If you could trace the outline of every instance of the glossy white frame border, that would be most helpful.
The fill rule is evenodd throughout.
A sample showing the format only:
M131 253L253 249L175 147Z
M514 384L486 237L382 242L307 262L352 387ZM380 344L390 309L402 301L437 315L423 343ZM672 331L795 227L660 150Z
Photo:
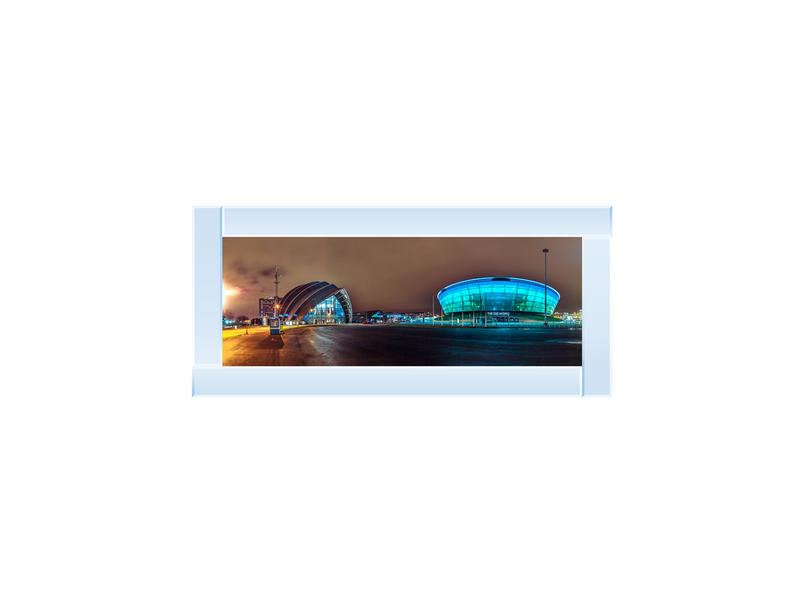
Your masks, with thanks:
M375 395L496 395L611 396L610 263L610 241L612 234L612 207L539 208L347 208L193 207L194 363L192 371L192 393L196 396ZM222 303L222 238L226 236L475 236L582 237L583 335L583 367L223 367L220 318Z

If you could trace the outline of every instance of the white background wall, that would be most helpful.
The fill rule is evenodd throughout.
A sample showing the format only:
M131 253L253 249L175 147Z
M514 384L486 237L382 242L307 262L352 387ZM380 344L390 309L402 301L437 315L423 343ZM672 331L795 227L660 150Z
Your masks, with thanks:
M768 317L780 311L796 315L799 247L793 210L802 197L801 12L793 3L598 3L534 5L530 3L306 3L300 7L155 2L133 3L22 3L4 8L0 24L3 78L2 167L5 347L0 435L0 598L6 601L801 601L802 449L797 325L768 326ZM613 397L597 399L191 399L191 206L250 205L613 205ZM115 318L89 327L88 319Z

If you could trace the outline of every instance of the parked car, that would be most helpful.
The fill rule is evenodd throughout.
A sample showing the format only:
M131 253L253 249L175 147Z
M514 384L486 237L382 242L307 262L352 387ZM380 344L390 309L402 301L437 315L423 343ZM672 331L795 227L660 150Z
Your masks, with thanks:
M362 324L372 324L368 321L363 321Z

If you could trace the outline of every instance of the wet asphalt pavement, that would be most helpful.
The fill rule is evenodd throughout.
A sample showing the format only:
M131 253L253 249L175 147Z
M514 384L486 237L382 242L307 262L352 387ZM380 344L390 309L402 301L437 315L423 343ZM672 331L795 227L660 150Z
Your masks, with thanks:
M404 326L354 325L297 328L287 330L282 336L252 333L223 341L223 365L228 366L581 366L582 347L579 343L582 329L555 329L509 328L487 329L463 328L428 328Z

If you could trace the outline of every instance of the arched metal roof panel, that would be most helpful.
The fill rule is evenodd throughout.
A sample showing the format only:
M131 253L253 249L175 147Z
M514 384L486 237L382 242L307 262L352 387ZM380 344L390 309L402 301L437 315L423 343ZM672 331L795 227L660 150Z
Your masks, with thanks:
M289 311L307 292L327 283L320 281L313 281L296 287L290 291L288 293L283 300L280 311L281 314L289 319L293 319L293 313Z
M345 322L350 324L353 320L353 310L352 306L351 301L345 288L340 288L335 295L335 296L341 305L344 311L345 317Z
M296 317L300 319L309 312L308 308L313 307L331 297L335 297L344 310L345 322L352 323L354 313L351 301L345 288L340 288L325 281L313 281L295 287L288 292L283 299L279 314L287 320L292 320Z

